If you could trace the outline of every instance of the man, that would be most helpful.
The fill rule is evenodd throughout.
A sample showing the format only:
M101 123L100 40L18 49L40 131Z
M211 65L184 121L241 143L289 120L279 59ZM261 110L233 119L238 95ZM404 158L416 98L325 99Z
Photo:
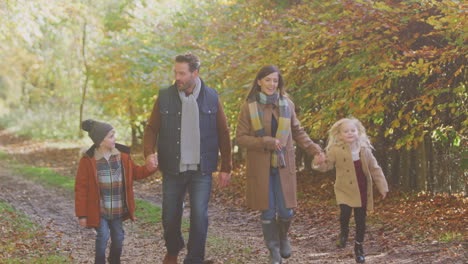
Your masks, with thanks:
M212 173L217 170L218 151L221 151L221 168L218 174L218 183L221 188L225 187L229 182L232 163L231 158L231 147L228 127L221 103L215 90L206 86L199 76L200 60L196 55L190 54L176 56L174 65L175 84L160 91L144 133L144 154L148 163L153 162L157 158L160 169L163 175L163 209L162 213L165 243L167 250L163 264L176 264L179 251L185 246L181 231L181 221L183 210L183 203L186 191L188 191L190 200L190 228L187 246L187 254L183 264L200 264L204 261L208 224L208 204L211 191ZM157 154L154 153L157 146Z

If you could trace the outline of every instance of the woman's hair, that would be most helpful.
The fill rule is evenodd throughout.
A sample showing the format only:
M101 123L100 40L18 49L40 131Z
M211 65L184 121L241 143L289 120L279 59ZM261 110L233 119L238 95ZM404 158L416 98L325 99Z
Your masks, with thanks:
M247 98L251 98L251 96L256 96L254 95L262 90L258 84L258 81L271 74L277 72L279 77L278 82L278 87L279 93L281 96L285 96L284 85L283 78L281 73L277 67L273 65L269 65L261 68L257 74L257 75L253 82L252 87L248 94Z
M326 151L329 151L332 146L343 143L339 136L340 130L342 126L346 123L351 123L355 125L357 129L358 133L358 145L362 147L362 146L367 147L374 149L373 148L367 135L364 127L360 121L358 119L354 118L343 118L333 124L329 132L328 142L326 147Z

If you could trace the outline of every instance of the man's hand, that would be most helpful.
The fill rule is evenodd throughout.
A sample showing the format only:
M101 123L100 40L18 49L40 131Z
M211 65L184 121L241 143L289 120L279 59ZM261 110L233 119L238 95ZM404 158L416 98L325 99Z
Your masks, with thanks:
M153 172L157 170L158 166L158 162L157 155L155 154L151 154L146 157L145 163L148 170L149 171Z
M220 188L224 188L225 187L229 184L230 180L231 174L226 172L219 172L218 175L218 185Z

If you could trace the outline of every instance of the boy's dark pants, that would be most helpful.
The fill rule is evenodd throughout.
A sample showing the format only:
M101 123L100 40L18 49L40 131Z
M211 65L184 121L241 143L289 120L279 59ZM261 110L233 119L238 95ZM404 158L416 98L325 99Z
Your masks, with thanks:
M96 264L106 264L105 253L106 249L109 238L111 238L111 244L109 256L108 260L110 264L120 264L120 259L122 251L124 236L123 223L122 219L108 220L101 218L100 223L100 227L96 228L97 234L96 236L95 261Z
M355 240L360 243L364 241L365 226L366 212L366 208L364 207L354 207L354 208L344 204L340 204L340 218L341 232L347 232L351 215L352 209L354 209L354 217L356 225L356 233Z

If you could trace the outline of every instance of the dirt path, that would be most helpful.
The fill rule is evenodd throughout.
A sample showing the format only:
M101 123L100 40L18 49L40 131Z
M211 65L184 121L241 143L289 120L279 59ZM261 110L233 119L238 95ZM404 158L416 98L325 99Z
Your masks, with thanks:
M93 230L82 228L77 225L74 210L73 195L63 190L53 190L31 182L11 173L9 166L5 161L0 161L0 200L6 201L29 216L46 229L49 238L57 241L59 246L57 250L69 255L78 263L93 263L94 241L95 235ZM227 208L222 205L211 203L209 211L210 223L207 246L207 258L217 263L247 263L254 264L267 263L267 251L263 244L257 213L246 211L240 208ZM291 231L293 256L282 263L289 264L332 263L354 263L351 244L345 249L336 249L334 241L337 231L336 223L315 226L295 221ZM59 148L52 142L25 141L0 130L0 151L7 152L21 162L35 166L51 167L64 175L73 177L79 156L79 149L75 147ZM441 246L424 244L408 245L386 251L374 243L366 242L365 247L367 263L466 263L460 257L460 252L440 254ZM149 235L136 224L126 222L125 230L126 234L122 263L161 263L165 251L161 225L154 226ZM158 205L161 201L159 179L153 178L136 184L135 188L136 198L146 200ZM369 227L366 236L370 242L377 231ZM187 215L190 209L186 207L185 214Z

